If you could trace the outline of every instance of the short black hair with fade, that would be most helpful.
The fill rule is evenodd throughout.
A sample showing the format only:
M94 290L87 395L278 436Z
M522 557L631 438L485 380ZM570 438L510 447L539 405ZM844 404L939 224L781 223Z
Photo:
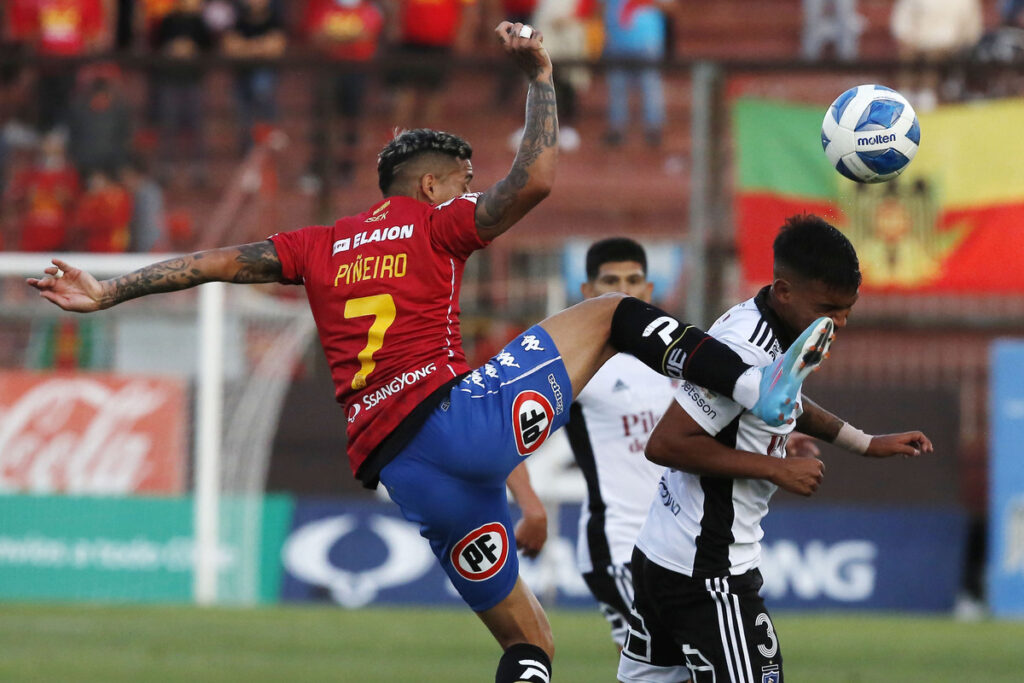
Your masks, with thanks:
M861 284L861 276L857 254L852 244L844 234L819 216L812 214L801 214L788 218L774 241L773 248L775 264L807 279L823 282L829 288L844 292L855 292Z
M422 128L403 131L395 136L382 150L378 156L378 168L379 188L386 195L395 179L399 165L423 153L437 153L461 160L471 159L472 149L469 143L454 134Z
M613 237L594 242L589 248L586 255L586 273L588 281L592 281L596 279L601 266L606 263L631 261L640 263L646 276L647 270L647 261L644 247L634 240L624 237Z

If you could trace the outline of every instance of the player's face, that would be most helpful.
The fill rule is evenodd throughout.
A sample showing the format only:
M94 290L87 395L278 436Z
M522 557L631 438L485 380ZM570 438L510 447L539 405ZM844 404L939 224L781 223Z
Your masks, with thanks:
M780 304L779 314L794 331L799 332L805 329L819 317L829 317L834 321L837 328L845 327L851 311L859 296L857 292L845 292L828 287L825 283L817 280L789 280L780 278L772 285L775 298Z
M442 174L437 176L434 185L435 191L434 204L440 204L469 192L473 174L472 163L468 160L454 160L453 167Z
M650 302L653 287L653 283L648 282L642 265L634 261L623 261L619 262L606 262L599 267L597 275L594 280L583 283L581 289L584 297L589 298L608 293L617 292L626 294L640 299L646 302Z

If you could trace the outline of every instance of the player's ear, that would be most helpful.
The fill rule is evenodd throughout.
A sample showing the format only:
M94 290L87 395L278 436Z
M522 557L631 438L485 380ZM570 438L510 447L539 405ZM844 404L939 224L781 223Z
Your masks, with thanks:
M593 298L596 294L592 283L588 280L587 280L580 284L580 289L581 293L584 298Z
M777 278L772 285L772 292L776 299L783 303L788 303L792 297L793 289L792 284L787 280L783 278Z
M435 198L437 182L437 178L431 173L424 173L419 180L419 190L431 203L435 203Z
M652 299L654 282L647 282L644 287L643 295L642 300L649 303L653 300Z

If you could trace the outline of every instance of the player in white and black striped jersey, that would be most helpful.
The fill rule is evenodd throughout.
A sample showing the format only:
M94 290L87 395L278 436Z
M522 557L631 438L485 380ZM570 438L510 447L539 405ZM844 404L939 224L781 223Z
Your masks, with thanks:
M817 491L825 466L816 458L786 458L785 445L794 429L870 457L917 456L933 450L929 439L919 431L876 436L864 434L802 396L796 422L772 428L727 398L686 382L648 441L647 458L667 467L632 557L634 602L629 621L629 635L620 660L619 679L625 683L676 683L692 676L694 683L733 681L737 683L778 683L783 680L782 657L777 634L759 592L762 582L759 569L761 526L771 496L778 487L806 496ZM774 242L774 281L754 297L731 308L708 331L734 349L746 362L762 366L784 352L807 324L824 315L843 328L857 299L861 279L855 250L843 234L815 215L790 218Z
M604 364L582 390L571 407L566 433L576 462L585 479L587 494L582 504L577 547L577 566L611 627L612 639L619 649L624 645L627 631L626 620L632 600L632 581L629 564L635 542L664 469L643 457L648 436L669 405L679 382L656 373L632 356L619 353ZM587 299L611 292L621 292L650 303L654 284L647 279L647 261L644 246L626 237L613 237L593 243L586 254L586 279L580 290Z

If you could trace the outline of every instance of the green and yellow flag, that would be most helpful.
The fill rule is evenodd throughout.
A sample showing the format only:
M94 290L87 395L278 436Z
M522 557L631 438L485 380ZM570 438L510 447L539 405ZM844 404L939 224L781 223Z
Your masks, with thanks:
M934 112L920 115L921 147L907 171L897 179L877 185L860 185L843 177L831 167L821 148L820 130L825 108L741 97L732 106L738 163L736 201L739 247L744 278L752 285L770 280L772 269L771 243L786 217L803 212L818 213L842 230L854 243L860 258L865 288L877 291L1010 294L1024 292L1024 98L942 107Z

